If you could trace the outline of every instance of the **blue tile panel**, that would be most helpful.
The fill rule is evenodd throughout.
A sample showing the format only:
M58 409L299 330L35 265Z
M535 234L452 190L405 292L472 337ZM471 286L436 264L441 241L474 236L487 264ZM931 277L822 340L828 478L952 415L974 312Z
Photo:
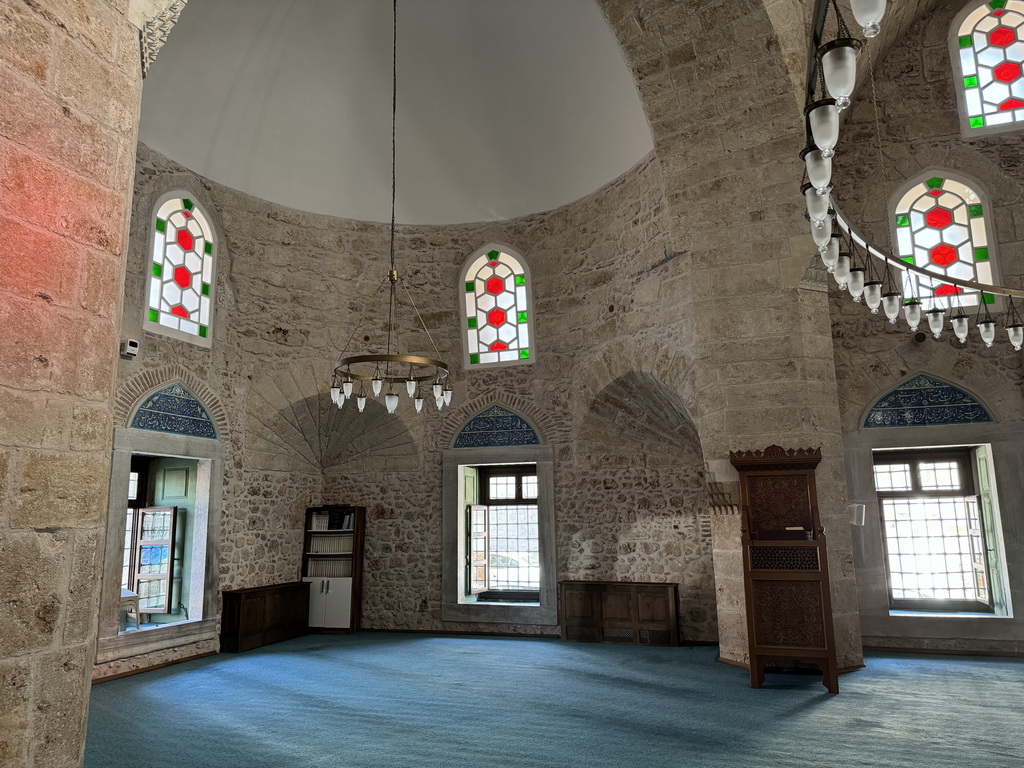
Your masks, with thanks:
M499 405L492 405L470 420L460 432L453 447L457 448L474 447L496 447L540 444L537 434L527 421L514 412Z
M173 384L153 394L140 407L131 422L131 428L213 439L217 437L214 424L203 405L182 384Z
M992 418L985 408L970 394L952 385L925 374L920 374L894 389L878 400L868 414L864 424L865 428L946 425L992 422Z

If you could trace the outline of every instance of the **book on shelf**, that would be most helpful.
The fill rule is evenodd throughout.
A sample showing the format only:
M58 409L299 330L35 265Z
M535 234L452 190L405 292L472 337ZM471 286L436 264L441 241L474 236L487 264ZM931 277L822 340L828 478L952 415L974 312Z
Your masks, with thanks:
M306 577L321 578L327 578L352 577L352 560L347 558L319 558L309 560Z
M313 514L311 518L310 530L315 531L323 531L354 530L354 513L340 510L329 510L331 511Z
M310 543L309 554L351 554L353 550L353 536L321 535L314 534L310 536Z

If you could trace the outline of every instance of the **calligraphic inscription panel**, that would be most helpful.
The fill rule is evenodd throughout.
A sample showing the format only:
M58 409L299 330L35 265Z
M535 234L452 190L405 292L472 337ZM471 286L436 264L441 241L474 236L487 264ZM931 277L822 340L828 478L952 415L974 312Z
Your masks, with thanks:
M993 422L992 416L974 396L955 386L925 374L920 374L898 386L877 401L866 417L864 428L945 425Z

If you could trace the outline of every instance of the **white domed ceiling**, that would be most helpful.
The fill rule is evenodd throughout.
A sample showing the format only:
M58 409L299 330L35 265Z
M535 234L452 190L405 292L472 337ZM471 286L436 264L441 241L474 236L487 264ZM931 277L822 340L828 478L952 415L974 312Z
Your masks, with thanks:
M629 169L652 148L651 134L632 77L617 43L594 0L400 0L398 14L397 220L409 224L457 223L503 219L554 208L589 194ZM177 162L220 183L273 202L303 210L363 220L390 221L391 143L391 4L385 0L191 0L153 65L144 85L140 140Z

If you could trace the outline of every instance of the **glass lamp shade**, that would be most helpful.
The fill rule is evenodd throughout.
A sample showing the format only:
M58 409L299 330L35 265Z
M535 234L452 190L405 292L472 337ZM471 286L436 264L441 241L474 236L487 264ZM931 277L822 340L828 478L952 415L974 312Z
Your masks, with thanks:
M340 410L343 406L346 401L344 397L340 396L336 402L337 408Z
M412 397L415 395L417 387L417 383L414 379L410 379L406 381L406 387L408 395Z
M839 133L839 112L837 108L835 99L829 98L813 102L805 107L805 115L808 121L813 139L823 158L831 158L834 154L834 149L838 141Z
M371 380L372 391L375 397L380 395L382 388L383 380L376 376Z
M385 396L385 403L388 413L394 413L397 408L399 401L399 395L391 391L390 390Z
M886 0L851 0L850 4L853 15L858 24L862 26L863 35L867 38L872 38L878 35L880 30L880 23L886 11Z
M900 311L901 295L896 292L887 292L881 296L882 309L891 324L896 324Z
M865 302L873 314L877 314L881 301L882 285L881 281L872 280L865 283L863 293Z
M443 388L440 382L435 382L432 386L432 393L435 399L439 399L443 397Z
M357 407L359 412L361 413L364 411L367 399L365 395L360 394L356 399Z
M802 150L801 157L804 161L809 182L816 190L820 197L828 194L832 173L832 163L830 158L824 157L819 149L813 145Z
M838 235L833 235L826 247L826 249L820 252L821 259L828 272L833 272L839 259L839 250L840 244Z
M850 277L851 263L851 256L847 253L840 253L836 263L832 271L833 276L840 288L845 288Z
M414 397L414 404L416 412L418 413L422 412L422 410L424 403L424 398L420 396Z
M820 227L828 214L830 203L830 199L828 193L820 196L812 183L806 183L801 188L804 195L808 214L813 226Z
M911 299L904 306L904 315L907 323L911 331L915 333L918 329L922 318L922 311L920 301L916 299Z
M862 295L865 287L865 268L861 267L851 267L849 277L847 283L848 290L855 301L860 301Z
M840 38L823 45L818 51L818 57L828 93L835 99L836 110L842 110L849 106L852 93L856 84L857 62L861 48L861 42L852 38Z
M822 221L820 227L812 223L811 230L811 235L819 251L826 249L832 235L832 228L833 218L830 214Z
M331 399L334 404L338 404L339 400L341 397L341 389L336 386L332 386L330 392Z
M342 382L342 391L346 399L350 398L352 394L353 390L353 383L350 379Z
M450 405L453 393L452 389L448 388L444 388L442 397L445 405Z
M1006 327L1006 329L1010 343L1011 343L1016 351L1020 351L1024 342L1024 324L1014 324Z
M939 339L943 329L945 311L941 309L935 308L926 312L927 320L930 329L935 339Z
M442 410L444 406L444 404L443 397L437 397L435 400L436 407L438 411Z
M961 343L965 342L968 336L969 328L969 321L967 317L963 315L958 315L951 318L951 326L955 335Z
M978 329L981 337L987 347L991 347L995 338L996 328L995 322L991 320L985 320L978 323Z

